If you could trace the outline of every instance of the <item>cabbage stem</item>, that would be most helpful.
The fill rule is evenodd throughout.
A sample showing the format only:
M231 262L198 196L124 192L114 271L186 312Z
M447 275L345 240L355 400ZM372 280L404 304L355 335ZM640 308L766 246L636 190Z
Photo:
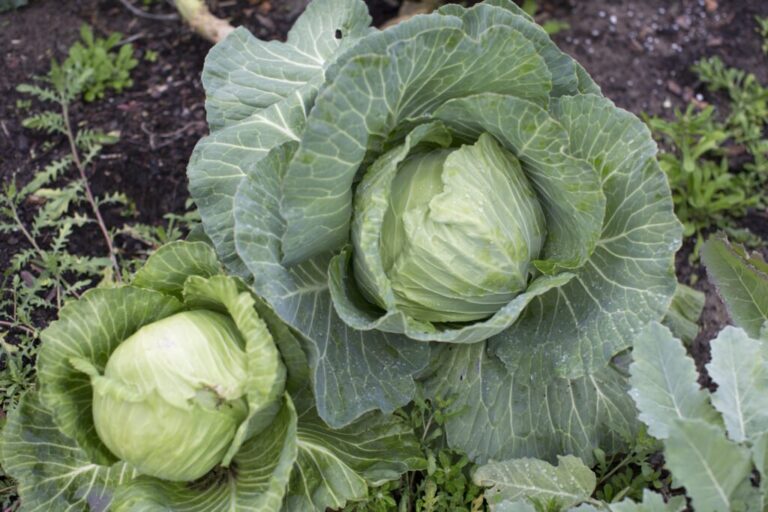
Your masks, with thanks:
M228 21L217 17L212 14L203 0L175 0L176 7L182 17L196 33L209 40L216 43L222 40L235 29Z

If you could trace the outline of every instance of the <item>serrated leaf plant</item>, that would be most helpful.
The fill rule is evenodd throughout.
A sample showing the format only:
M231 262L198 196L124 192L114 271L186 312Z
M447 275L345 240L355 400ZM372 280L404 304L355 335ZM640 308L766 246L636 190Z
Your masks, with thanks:
M765 356L768 342L765 338L752 338L741 328L727 327L711 342L712 360L707 366L708 374L719 387L712 394L700 388L694 363L686 354L682 343L660 324L652 323L638 337L633 353L634 361L630 367L632 388L631 393L640 412L640 419L648 426L650 434L663 441L666 465L679 485L684 486L695 510L709 512L728 510L756 511L764 509L765 492L764 483L759 490L751 481L754 469L760 473L762 482L766 478L765 453L768 428L768 361Z
M674 216L668 183L656 160L656 146L643 122L606 99L582 67L559 49L526 13L509 0L487 0L470 8L450 4L382 31L369 27L370 18L361 0L314 0L283 42L263 42L241 27L209 53L203 75L211 134L198 143L188 167L190 190L208 234L228 271L243 278L304 341L318 414L332 427L343 427L371 410L390 412L420 396L451 401L445 426L449 445L478 462L528 456L550 459L567 452L590 460L597 444L609 452L623 448L638 427L624 374L612 363L647 322L663 318L676 288L672 258L680 244L681 226Z
M41 333L37 389L27 393L8 417L2 436L2 466L18 483L22 510L65 510L284 511L338 509L350 501L366 498L368 486L398 479L402 472L423 467L419 444L410 427L396 417L370 413L341 429L331 430L319 418L307 386L308 367L297 337L237 278L223 275L213 249L204 242L174 242L159 249L137 273L130 285L90 290L61 309L59 318Z
M491 512L540 512L553 511L586 512L601 511L624 512L681 512L685 507L685 499L681 496L674 497L665 502L663 495L647 490L643 490L642 499L638 502L628 498L612 503L601 502L592 498L597 482L595 474L579 458L571 456L559 457L556 467L542 460L525 458L490 463L477 469L473 477L476 483L487 487L486 496Z
M768 268L759 253L749 254L743 247L730 243L723 235L714 235L703 245L702 258L709 276L723 299L736 326L727 326L711 343L711 360L706 366L707 372L718 388L711 393L699 387L695 364L687 355L682 343L665 327L656 323L650 323L637 338L633 352L634 361L630 367L631 394L637 405L640 420L646 424L651 435L663 441L666 465L680 485L684 486L695 510L704 512L725 510L764 511L768 492L765 482L768 475L766 452L768 445L768 356ZM761 476L755 480L755 472Z

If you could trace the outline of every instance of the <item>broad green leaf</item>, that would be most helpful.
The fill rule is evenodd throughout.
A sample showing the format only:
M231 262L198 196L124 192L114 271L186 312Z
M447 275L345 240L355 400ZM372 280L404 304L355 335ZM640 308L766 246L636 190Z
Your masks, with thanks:
M668 311L662 322L666 326L670 329L675 336L681 339L686 344L692 343L696 337L699 331L698 321L703 309L705 301L705 297L704 293L682 284L678 283L677 287Z
M282 213L288 224L282 240L283 262L291 264L339 247L347 240L352 206L352 182L367 152L379 153L391 134L409 124L409 120L428 115L447 100L482 92L510 94L545 106L552 86L551 73L531 42L520 32L504 25L493 25L475 38L463 31L461 20L452 16L433 14L413 18L387 30L366 37L329 69L327 82L309 116L299 149L285 176Z
M650 323L635 340L635 345L632 353L634 361L630 367L632 389L630 393L636 404L639 411L639 419L648 426L651 435L659 439L668 439L678 419L696 419L712 423L719 423L718 415L708 401L708 395L697 383L698 376L693 360L688 357L681 342L673 337L669 329L657 323Z
M537 512L536 508L531 502L527 501L516 501L514 502L504 501L490 507L492 512Z
M612 512L682 512L686 507L686 499L682 496L675 496L670 498L668 502L664 502L664 498L661 494L645 489L643 491L643 498L641 502L635 502L627 498L618 503L609 505Z
M559 49L542 28L512 2L508 0L503 2L484 2L471 8L466 9L457 4L449 4L441 7L437 12L461 18L465 29L472 36L476 37L485 30L495 25L503 25L510 26L526 36L533 44L537 51L543 58L552 76L552 97L578 94L578 83L574 60Z
M268 428L244 444L232 460L231 471L221 468L191 484L183 482L169 482L147 477L139 477L120 489L115 497L114 512L130 512L138 510L158 511L193 512L241 511L266 512L280 511L297 454L297 416L292 402L286 397L283 406Z
M286 370L273 337L266 323L259 316L255 308L255 300L249 291L241 290L238 279L223 275L206 278L198 276L190 276L185 283L183 292L184 302L188 307L219 311L228 315L235 323L245 342L248 378L245 387L249 410L248 419L241 424L229 449L222 462L223 466L229 464L244 442L255 433L257 434L271 423L280 405L279 403L285 386Z
M755 466L760 475L761 489L764 501L768 496L768 481L765 479L768 479L768 432L765 432L752 441L751 446L752 458Z
M531 22L534 21L533 17L527 13L519 6L511 0L485 0L484 4L500 7L514 14L518 15Z
M111 466L95 465L72 439L61 433L55 424L51 415L40 403L37 394L32 392L23 396L16 408L10 412L2 432L2 469L15 479L24 511L33 512L42 512L63 510L76 511L104 510L109 506L115 487L135 477L136 473L121 462Z
M213 243L220 259L230 272L248 278L247 270L235 251L233 204L237 187L244 178L249 168L266 155L271 148L288 141L298 140L306 120L307 113L315 97L317 85L310 83L286 99L258 112L243 120L212 133L198 142L190 159L187 170L190 193L200 213L205 231Z
M709 424L697 419L676 420L666 441L664 453L667 466L679 483L684 486L696 512L719 512L732 510L732 498L737 488L749 477L751 470L751 458L748 449L727 439L721 426Z
M376 413L365 415L347 427L337 430L329 428L317 415L314 409L306 409L299 417L297 464L294 468L283 508L285 512L313 510L339 509L349 501L363 499L367 496L368 485L375 486L400 477L405 471L425 468L425 463L421 456L419 444L411 429L401 420L395 416L387 416Z
M430 349L427 344L417 343L405 337L378 331L363 332L353 329L343 322L334 309L328 287L328 267L331 255L323 255L298 265L287 268L280 263L280 239L285 224L279 212L281 182L284 170L296 148L294 143L278 147L255 165L239 189L235 203L236 237L238 251L254 278L252 286L257 293L265 298L280 317L303 335L308 356L319 415L333 427L344 426L367 411L378 409L388 412L406 404L415 394L414 375L426 367Z
M635 409L627 392L627 382L621 373L611 367L606 367L587 376L571 380L553 376L543 365L526 372L509 371L503 363L489 353L485 342L471 345L454 345L445 347L433 362L433 372L424 384L427 397L448 400L445 429L450 446L466 452L471 459L481 463L491 460L530 457L553 461L558 455L572 454L581 458L588 464L593 463L593 449L600 445L607 453L626 449L628 440L636 434L637 422Z
M107 465L117 462L114 457L99 439L94 426L91 402L93 393L89 377L71 365L70 360L77 358L86 359L102 373L110 355L118 345L142 326L183 310L183 305L176 298L151 290L129 287L112 289L93 289L88 291L78 300L67 304L59 313L59 318L41 333L42 345L38 359L39 394L41 403L50 411L56 423L64 434L74 439L93 463Z
M246 118L263 109L285 99L307 83L323 75L324 69L337 54L350 47L361 37L369 33L370 18L366 5L360 0L316 0L310 3L289 32L286 42L259 40L242 27L237 29L223 41L215 46L207 56L203 72L203 82L206 92L206 108L211 129L216 130Z
M599 512L607 510L614 512L681 512L686 509L686 501L684 496L677 496L671 497L669 501L665 503L664 498L661 494L645 489L643 491L643 498L641 502L636 502L628 498L616 503L601 503L603 507L598 507L592 504L583 504L575 508L569 509L569 512Z
M602 96L601 89L594 81L580 63L576 62L575 65L579 92L583 94L592 94Z
M729 437L738 442L757 439L768 431L768 363L763 354L765 344L749 337L742 329L727 326L711 343L711 361L707 366L707 371L718 387L712 394L712 404L722 414Z
M210 246L202 242L172 242L161 247L147 259L143 267L136 272L132 285L137 287L151 289L180 298L186 279L192 275L208 277L218 274L221 270L214 251Z
M724 236L714 236L703 245L702 258L710 278L715 284L727 307L729 313L737 325L745 330L753 338L757 338L763 325L768 319L768 265L758 253L748 254L739 244L730 244Z
M509 329L491 340L491 346L510 369L518 368L523 371L532 364L552 366L551 374L575 377L605 365L614 355L630 347L634 338L648 321L660 320L667 311L676 286L673 268L673 256L680 244L682 228L674 215L667 179L655 160L656 147L647 128L639 119L617 108L607 99L589 94L560 98L553 103L553 113L569 134L571 153L592 163L602 178L602 188L607 201L601 236L592 255L570 282L533 300L522 317Z
M571 456L559 456L557 467L539 459L515 459L484 465L477 469L472 478L476 485L491 488L485 492L486 499L493 505L506 501L514 502L525 498L536 499L546 502L555 502L558 506L563 508L571 506L588 499L594 491L597 482L595 475L579 458Z

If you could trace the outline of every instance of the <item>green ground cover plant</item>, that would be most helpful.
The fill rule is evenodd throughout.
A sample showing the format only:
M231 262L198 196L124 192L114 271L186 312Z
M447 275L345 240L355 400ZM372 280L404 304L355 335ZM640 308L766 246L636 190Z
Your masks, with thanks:
M646 119L656 138L669 149L660 156L661 165L669 179L675 205L675 212L685 226L684 236L696 238L692 258L696 261L706 234L718 229L724 230L741 241L754 244L757 240L750 233L738 227L738 222L750 209L766 207L765 187L768 182L768 138L765 133L768 116L768 90L761 84L753 73L726 66L718 56L699 60L692 69L711 92L723 92L728 98L728 112L717 112L712 105L700 109L691 102L684 112L676 111L674 121L656 117ZM762 30L764 21L758 18L758 31Z
M709 106L697 112L693 105L689 105L685 112L676 111L674 121L657 118L648 119L649 125L661 140L673 149L660 155L660 164L668 177L672 188L676 214L683 223L685 236L694 237L696 241L693 257L697 258L705 233L712 228L735 228L734 220L745 215L750 208L761 205L765 200L758 192L758 181L753 174L734 172L730 167L730 160L727 154L726 143L732 140L733 134L714 118L715 112L714 107Z
M760 17L758 16L755 18L758 25L757 30L763 39L762 49L764 53L768 56L768 17Z
M88 102L103 98L107 90L113 90L118 93L133 84L129 73L139 64L133 55L133 47L130 43L121 45L122 34L116 32L111 34L106 38L96 38L90 26L84 25L80 28L81 42L77 42L69 49L69 53L62 65L66 72L70 72L74 75L84 75L82 87L83 99Z

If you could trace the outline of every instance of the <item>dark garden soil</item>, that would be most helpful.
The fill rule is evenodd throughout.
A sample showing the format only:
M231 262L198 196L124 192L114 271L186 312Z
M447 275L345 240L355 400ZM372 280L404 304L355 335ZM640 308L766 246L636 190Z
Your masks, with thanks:
M16 100L26 98L15 91L15 86L47 71L51 58L62 59L68 47L77 39L81 23L91 23L98 35L118 31L132 41L141 61L133 73L134 84L121 94L109 94L106 100L77 106L72 113L76 122L106 131L120 131L120 142L105 150L91 179L96 193L123 191L136 205L138 222L160 224L165 213L182 212L188 195L185 168L194 145L207 132L200 72L210 44L183 28L178 21L156 21L134 16L118 0L30 0L30 5L18 11L0 15L0 178L4 183L15 173L22 184L55 153L64 152L64 144L50 149L43 146L44 139L19 125L25 114L17 109ZM570 28L554 37L561 47L582 62L610 99L632 112L669 116L692 100L723 106L725 100L704 90L689 67L703 56L720 55L726 64L754 72L763 83L768 83L768 59L762 54L753 16L768 16L768 0L539 0L541 21L554 18L569 23ZM221 0L210 2L216 15L232 19L233 25L244 25L263 39L282 39L307 0ZM708 358L708 341L727 321L727 315L702 270L687 263L688 246L678 258L678 275L684 282L697 275L696 287L707 293L707 305L701 322L704 329L692 350L701 366ZM369 0L377 25L397 15L400 0ZM103 253L101 240L94 231L92 236L85 232L72 240L72 252ZM10 256L24 246L23 238L12 234L0 240L0 272L7 266ZM768 218L765 212L754 212L743 223L768 242ZM172 12L164 2L156 2L153 12ZM107 223L122 223L114 212L107 212ZM149 50L159 55L155 63L143 59Z

